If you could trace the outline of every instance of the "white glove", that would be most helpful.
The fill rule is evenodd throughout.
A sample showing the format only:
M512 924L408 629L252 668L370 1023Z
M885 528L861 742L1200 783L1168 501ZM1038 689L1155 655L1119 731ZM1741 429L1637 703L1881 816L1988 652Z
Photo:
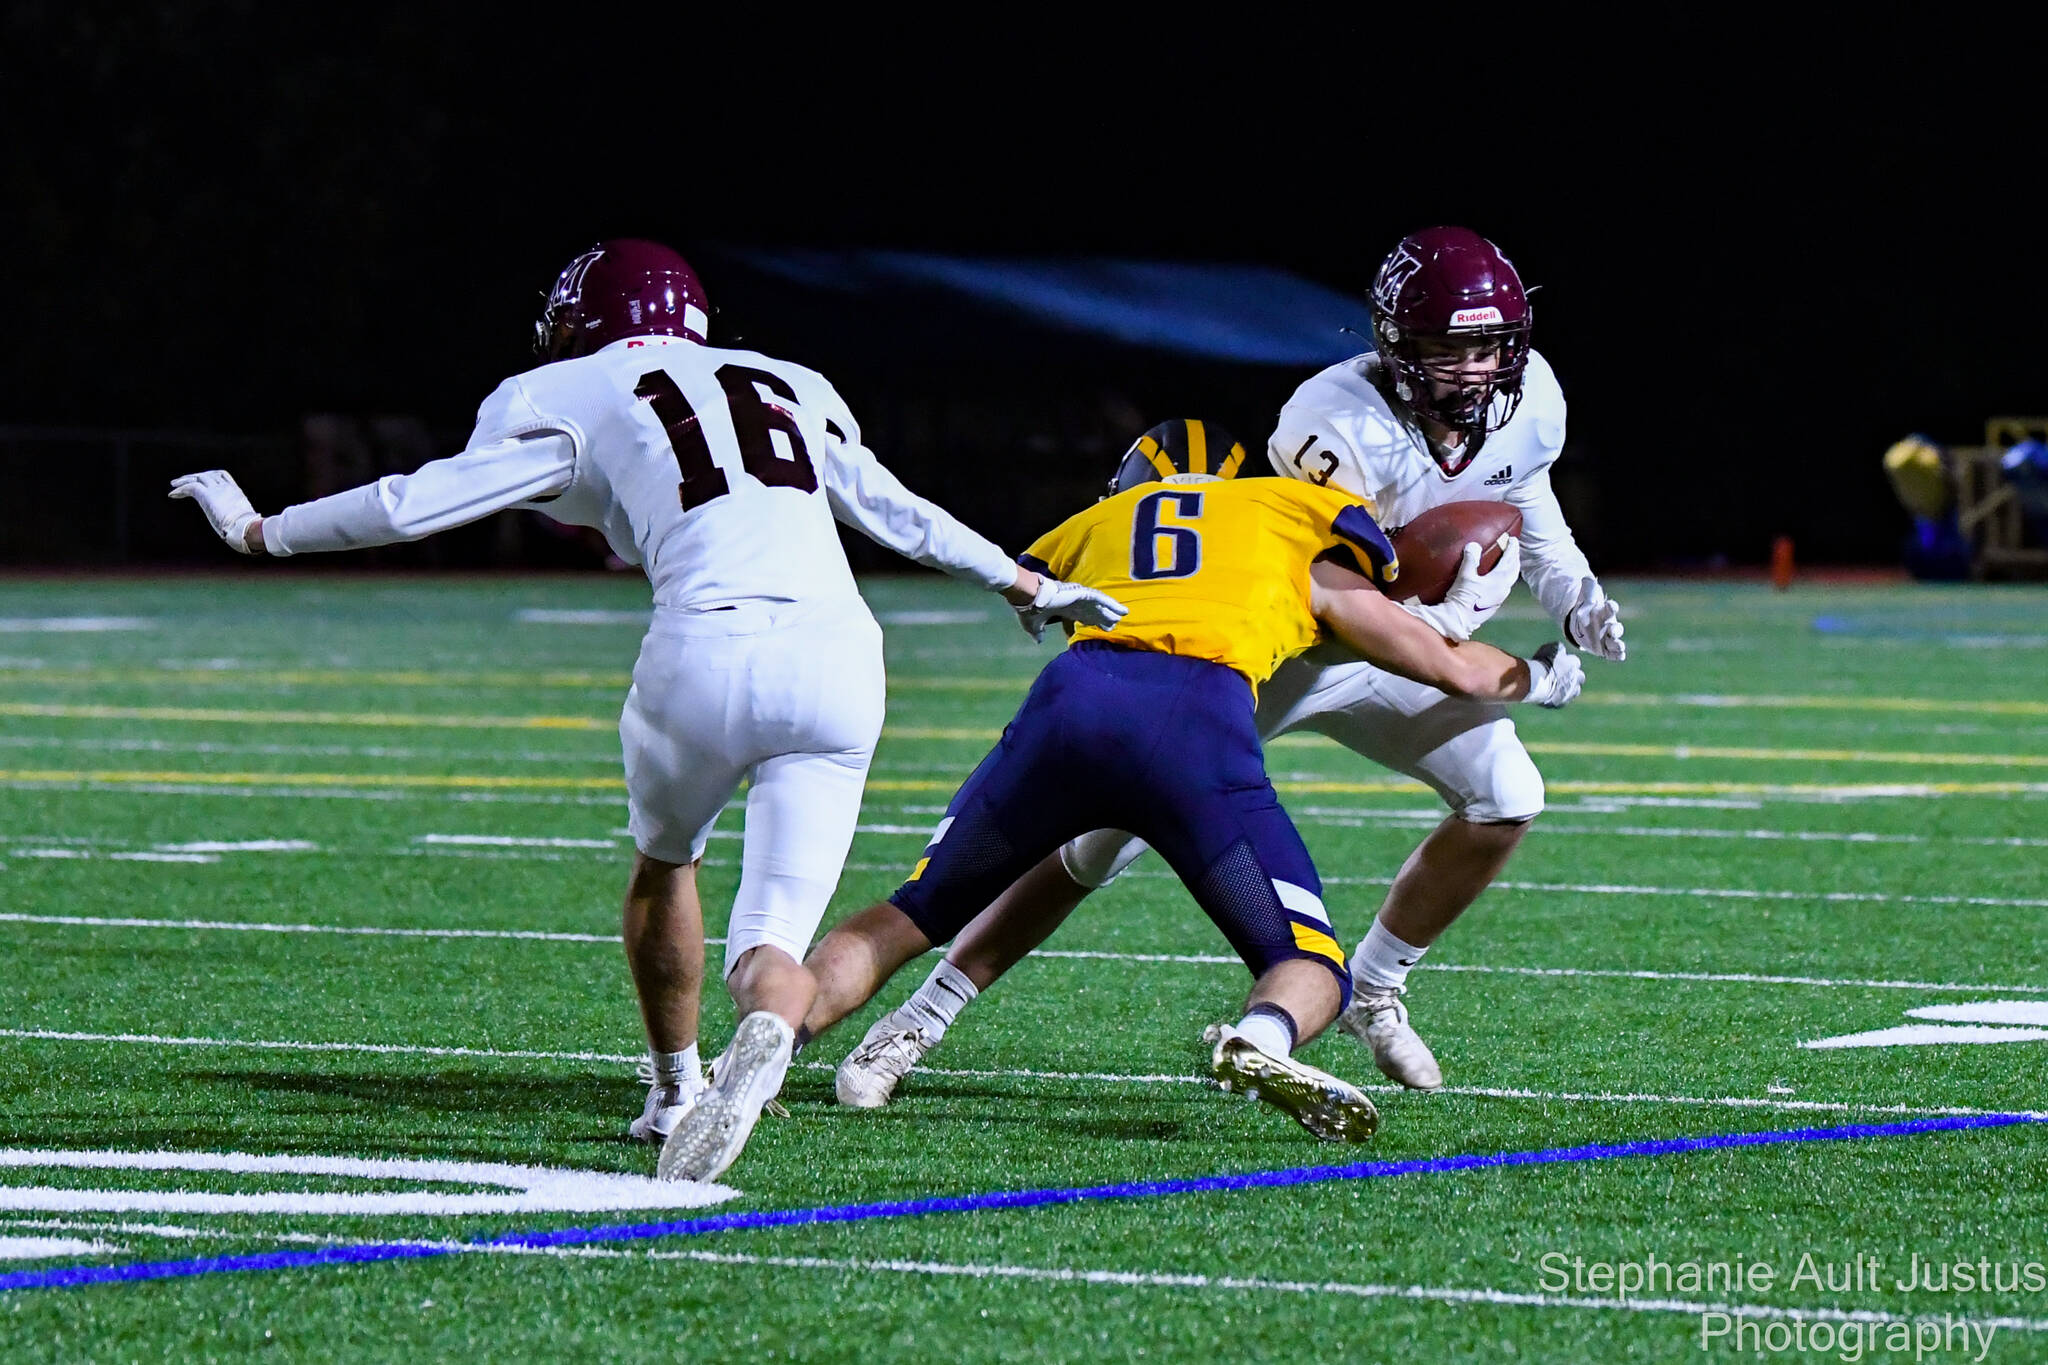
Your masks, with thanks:
M244 554L254 554L246 539L248 528L260 518L232 475L223 470L210 470L173 479L169 496L174 499L190 498L197 502L216 532L232 549Z
M1040 584L1031 604L1016 608L1020 623L1033 640L1042 642L1044 628L1048 621L1056 619L1066 620L1104 630L1113 630L1129 610L1121 602L1095 589L1041 575Z
M1396 604L1433 627L1448 640L1466 642L1505 601L1519 577L1519 540L1508 536L1498 564L1490 571L1482 574L1477 567L1483 551L1477 542L1468 542L1463 549L1458 573L1441 603L1428 605L1413 597Z
M1552 642L1542 646L1526 661L1531 675L1531 683L1524 701L1553 709L1565 707L1579 696L1584 682L1584 670L1581 661L1560 643Z
M1616 662L1625 661L1624 627L1619 617L1619 604L1608 597L1595 578L1583 579L1578 603L1569 613L1565 623L1566 636L1581 649L1605 660Z

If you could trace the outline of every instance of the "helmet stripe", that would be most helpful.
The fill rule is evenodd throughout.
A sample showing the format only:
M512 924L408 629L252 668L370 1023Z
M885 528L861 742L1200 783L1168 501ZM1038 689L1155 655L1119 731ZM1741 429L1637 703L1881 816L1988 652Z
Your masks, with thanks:
M1177 472L1170 459L1163 452L1158 442L1148 434L1140 438L1138 448L1163 479Z
M1202 421L1190 419L1184 423L1188 448L1188 468L1185 472L1203 474L1211 472L1208 468L1206 430Z

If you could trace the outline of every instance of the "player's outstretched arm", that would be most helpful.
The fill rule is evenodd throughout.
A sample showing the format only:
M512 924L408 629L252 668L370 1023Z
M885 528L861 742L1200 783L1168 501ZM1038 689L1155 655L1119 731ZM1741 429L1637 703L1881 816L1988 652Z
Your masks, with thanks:
M857 439L827 442L823 471L825 489L835 518L903 556L998 592L1017 609L1026 630L1039 640L1047 620L1066 619L1109 629L1126 613L1121 603L1101 592L1017 566L1000 548L933 503L911 491Z
M258 515L231 475L218 470L174 478L169 496L196 500L219 535L238 552L276 556L360 548L418 539L566 489L574 471L574 443L565 433L548 432L496 442L423 465L410 475L394 475L268 516Z
M1381 594L1365 577L1326 560L1311 567L1311 609L1317 618L1337 639L1365 659L1398 674L1460 696L1505 702L1528 701L1551 707L1567 705L1577 694L1584 675L1575 657L1563 649L1547 646L1532 659L1521 659L1476 640L1455 644Z

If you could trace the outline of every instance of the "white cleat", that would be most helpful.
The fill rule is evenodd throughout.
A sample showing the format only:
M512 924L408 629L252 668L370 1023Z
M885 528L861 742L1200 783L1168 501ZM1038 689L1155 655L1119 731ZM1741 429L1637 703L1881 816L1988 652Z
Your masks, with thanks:
M665 1140L657 1166L657 1178L665 1180L708 1181L723 1173L739 1155L763 1110L780 1089L792 1060L794 1031L781 1017L759 1010L742 1019L728 1047L715 1066L716 1077Z
M1429 1091L1443 1086L1442 1071L1430 1048L1410 1025L1408 1012L1402 1000L1406 988L1356 985L1352 1001L1336 1022L1339 1029L1368 1046L1379 1070L1390 1079L1412 1090Z
M656 1083L652 1064L644 1060L639 1065L639 1078L648 1085L649 1089L642 1115L629 1125L629 1136L637 1142L662 1143L703 1094L706 1088L700 1079L697 1084L661 1085Z
M892 1011L874 1023L853 1052L840 1064L835 1075L835 1093L840 1105L861 1109L878 1109L888 1104L898 1084L935 1044L924 1028L903 1025Z
M1223 1091L1246 1094L1286 1113L1320 1140L1363 1142L1378 1129L1379 1112L1364 1092L1342 1079L1294 1059L1268 1055L1228 1025L1213 1024L1203 1033L1204 1042L1213 1048L1209 1073Z

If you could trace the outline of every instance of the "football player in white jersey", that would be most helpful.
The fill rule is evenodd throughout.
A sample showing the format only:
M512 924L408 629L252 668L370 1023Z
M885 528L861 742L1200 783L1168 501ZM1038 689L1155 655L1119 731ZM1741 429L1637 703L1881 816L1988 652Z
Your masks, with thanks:
M822 375L781 359L709 345L706 296L686 260L658 243L623 238L601 243L561 271L536 330L540 367L506 380L483 404L465 451L406 474L260 517L225 470L175 479L171 497L196 499L223 540L239 552L277 556L411 541L511 507L537 509L563 523L598 528L618 557L646 569L656 606L620 720L635 859L624 904L624 940L650 1046L651 1088L633 1137L664 1140L694 1107L708 1111L710 1136L681 1168L664 1153L664 1174L707 1179L728 1165L780 1083L815 986L801 962L843 869L884 712L882 633L857 591L834 520L922 563L1004 594L1035 636L1049 618L1113 626L1123 607L1102 594L1019 569L1001 549L907 489L868 451L844 402ZM695 871L717 818L743 781L748 786L742 873L728 932L725 978L742 1019L708 1089L696 1051L705 944Z
M1601 587L1573 536L1548 480L1565 436L1565 402L1549 365L1530 346L1531 307L1516 270L1491 242L1466 229L1440 226L1404 238L1378 269L1370 302L1376 350L1330 366L1302 384L1284 407L1267 450L1274 470L1371 499L1384 525L1396 529L1430 508L1453 501L1501 500L1521 511L1522 532L1488 574L1478 573L1479 546L1468 546L1460 574L1442 605L1402 604L1452 639L1467 640L1504 601L1518 575L1578 649L1618 663L1626 654L1618 606ZM1352 961L1354 995L1338 1026L1369 1046L1383 1074L1423 1091L1442 1085L1441 1066L1408 1021L1405 979L1433 942L1496 878L1545 802L1542 779L1503 706L1464 700L1341 655L1314 650L1285 664L1260 693L1257 722L1263 740L1299 728L1323 733L1377 763L1427 782L1451 812L1407 859ZM885 1104L899 1082L977 994L1047 936L1087 893L1111 881L1145 846L1119 831L1099 831L1075 841L1021 879L961 935L913 999L876 1022L838 1071L840 1101L865 1108Z

